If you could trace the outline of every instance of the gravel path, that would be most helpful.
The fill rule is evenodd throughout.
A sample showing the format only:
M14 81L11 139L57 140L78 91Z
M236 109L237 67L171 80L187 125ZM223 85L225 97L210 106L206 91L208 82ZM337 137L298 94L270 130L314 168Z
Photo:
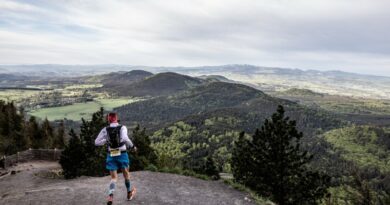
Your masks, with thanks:
M59 164L51 162L30 162L16 166L12 169L21 171L13 175L8 175L0 178L0 204L27 204L32 205L37 204L41 205L48 204L85 204L104 205L106 198L105 194L110 177L81 177L73 180L53 179L42 176L49 170L56 170L60 169ZM255 203L249 198L248 194L237 191L220 181L206 181L190 177L171 174L142 171L140 172L132 172L132 185L137 186L137 194L134 200L130 201L125 200L126 195L123 176L120 177L117 186L114 199L114 204L139 205L137 204L154 205L224 205L254 205Z

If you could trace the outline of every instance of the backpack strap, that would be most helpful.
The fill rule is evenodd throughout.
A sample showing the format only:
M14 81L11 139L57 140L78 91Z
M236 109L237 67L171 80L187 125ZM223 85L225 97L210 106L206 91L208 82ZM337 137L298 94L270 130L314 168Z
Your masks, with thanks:
M121 130L123 126L123 125L119 124L116 128L119 129L119 134L121 140ZM120 142L119 147L121 147L127 143L124 142Z

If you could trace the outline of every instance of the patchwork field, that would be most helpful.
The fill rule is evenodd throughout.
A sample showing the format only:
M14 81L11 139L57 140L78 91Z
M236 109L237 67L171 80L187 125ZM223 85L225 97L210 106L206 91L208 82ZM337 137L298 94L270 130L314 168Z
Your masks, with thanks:
M24 98L26 98L38 95L40 93L45 93L50 92L52 91L48 91L30 90L0 90L0 100L9 101L18 101Z

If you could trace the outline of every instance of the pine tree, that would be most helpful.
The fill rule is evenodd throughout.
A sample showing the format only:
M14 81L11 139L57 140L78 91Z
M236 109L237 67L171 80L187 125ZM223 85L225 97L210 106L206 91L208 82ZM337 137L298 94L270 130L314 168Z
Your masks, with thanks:
M41 134L41 140L39 144L40 146L40 148L44 148L46 149L51 148L53 147L54 135L54 130L50 124L50 123L46 117L45 119L41 125L41 130L40 128Z
M0 153L8 155L13 154L27 147L29 142L23 135L24 125L23 121L24 121L22 113L18 113L17 109L13 103L5 103L4 101L0 101Z
M56 148L61 149L65 147L65 139L66 135L65 134L65 128L64 121L61 121L57 129L57 131L54 137L55 137L53 141L53 148Z
M146 135L146 131L145 128L141 130L140 126L138 125L133 131L132 140L135 145L137 148L137 152L130 153L131 164L130 169L131 171L142 170L150 164L156 164L157 158L157 156L155 152L151 146L151 142L148 135Z
M205 166L204 169L204 174L206 174L206 175L211 177L215 180L221 179L220 178L219 173L217 167L216 168L215 163L212 157L210 156L208 156L206 160Z
M271 197L278 205L314 204L324 196L329 185L329 177L318 172L309 170L308 164L312 158L306 151L302 151L300 145L300 141L303 136L303 133L297 131L295 121L290 121L289 118L284 116L284 108L279 106L276 113L272 115L271 120L266 120L260 130L257 130L251 139L246 139L241 135L234 148L232 160L232 168L235 179L249 187L261 195Z
M80 137L75 134L72 129L70 133L71 138L68 144L62 153L60 162L64 171L65 178L72 178L77 177L82 175L91 176L102 176L107 172L105 169L106 147L97 147L94 145L94 141L101 129L106 125L106 121L104 119L104 111L102 107L100 110L92 115L91 121L88 121L82 118L82 123L81 127Z
M70 135L70 139L68 145L66 145L64 150L63 151L59 162L61 165L64 173L64 177L68 179L77 177L82 175L82 170L85 165L84 163L86 158L81 141L80 140L79 136L76 135L73 129L71 129L69 135Z
M21 107L19 112L20 114L20 122L22 129L21 134L20 132L20 137L17 139L15 143L20 151L26 150L30 148L31 146L31 140L27 134L26 132L28 125L28 124L25 120L24 109L22 108Z
M252 172L250 170L248 165L249 165L252 159L252 153L249 149L249 140L245 138L245 132L241 132L238 141L235 142L235 146L233 148L233 152L231 162L232 160L232 170L233 176L238 182L243 183L250 187L254 187L257 183L251 180L254 176Z
M33 116L31 116L27 124L27 134L29 138L31 141L31 147L35 149L42 148L42 136L40 128L38 123L37 122L35 117Z
M102 108L97 112L93 113L91 121L87 121L83 119L82 120L81 130L80 137L84 150L86 157L85 165L83 168L83 175L94 176L102 176L107 172L105 168L105 160L107 152L107 147L96 147L94 143L97 136L103 127L107 126L107 122L104 116L104 109Z

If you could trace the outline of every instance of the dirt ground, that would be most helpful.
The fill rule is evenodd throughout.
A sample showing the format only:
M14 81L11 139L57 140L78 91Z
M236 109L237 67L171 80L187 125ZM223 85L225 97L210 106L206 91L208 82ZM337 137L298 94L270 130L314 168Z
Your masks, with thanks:
M82 177L71 180L67 180L56 178L55 172L61 169L58 163L52 162L37 161L21 164L7 171L15 170L16 174L10 174L0 177L0 204L4 205L13 204L21 205L24 204L32 205L37 204L41 205L62 204L95 204L93 205L105 204L107 189L110 177ZM243 193L232 188L219 181L206 181L190 177L171 174L142 171L140 172L132 172L132 178L131 182L137 189L137 196L131 201L127 201L123 177L122 175L118 181L114 197L114 204L139 205L137 204L154 205L237 205L255 205L254 201L250 199L247 193Z

